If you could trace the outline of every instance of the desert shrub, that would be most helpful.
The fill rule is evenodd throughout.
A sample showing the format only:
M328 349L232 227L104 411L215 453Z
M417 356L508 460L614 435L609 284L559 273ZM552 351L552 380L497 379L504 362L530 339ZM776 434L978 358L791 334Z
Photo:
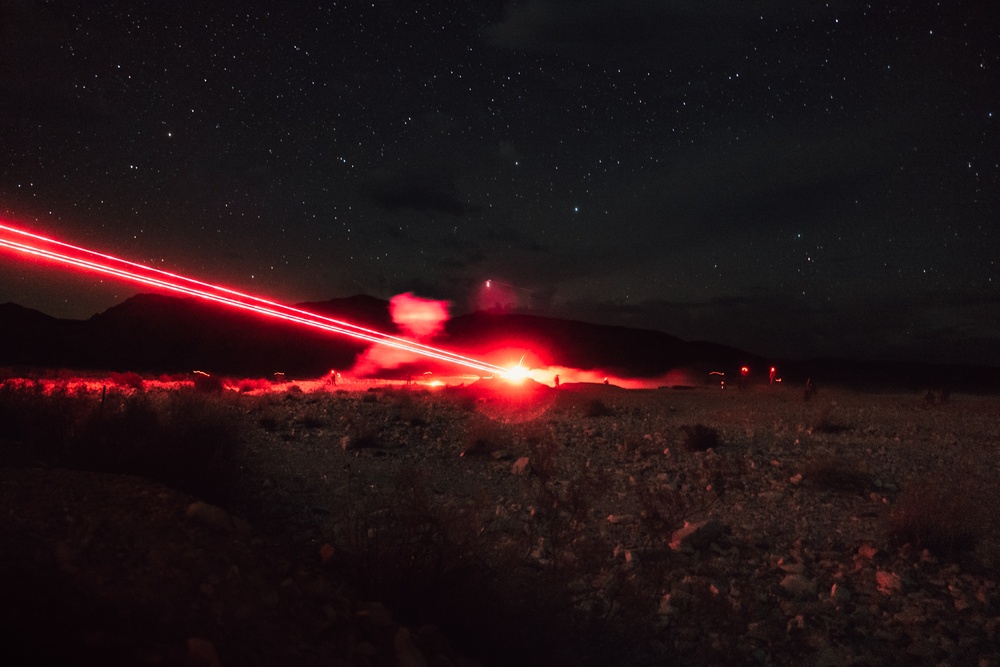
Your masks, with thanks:
M382 449L385 445L379 420L370 413L362 411L352 411L340 416L340 423L347 433L340 439L340 445L344 450L353 449Z
M544 428L537 428L527 435L526 440L529 447L532 471L538 475L544 482L555 478L558 472L559 454L559 443L549 430Z
M378 429L370 425L363 424L351 428L351 433L343 437L341 441L342 448L346 450L379 449L385 449L385 442Z
M394 400L395 414L399 420L411 426L425 426L429 423L426 418L427 410L426 402L430 392L414 390L403 390L393 393L392 397Z
M637 488L637 500L640 508L639 517L645 535L652 541L669 541L674 531L683 525L684 520L705 512L716 502L716 494L708 490L683 490L673 485L661 485L644 485Z
M685 449L690 452L703 451L710 449L716 449L720 444L719 434L717 430L699 423L694 425L687 425L682 427L683 436L682 440L682 444Z
M436 515L428 497L425 473L418 469L404 468L384 489L369 485L356 488L354 495L355 501L349 513L346 551L355 575L353 579L362 594L397 608L410 606L434 589L441 578L445 547L444 526Z
M279 420L276 417L269 415L258 418L258 425L268 433L274 433L278 431L280 426Z
M621 439L616 442L615 450L617 455L624 461L636 461L644 457L653 456L661 452L661 448L656 445L651 435L634 432L627 432L621 436Z
M324 408L320 405L310 405L297 417L296 421L303 426L310 429L321 428L329 424L329 418Z
M208 401L192 392L179 391L170 393L165 416L160 425L158 444L160 451L155 453L153 458L162 461L161 473L163 481L177 485L181 489L215 502L227 500L238 469L235 458L242 431L234 406L222 399Z
M446 386L440 393L454 406L460 411L465 412L475 412L479 404L479 398L467 387L463 385L459 386Z
M194 387L196 391L210 394L215 393L221 393L224 388L224 379L218 375L211 375L201 372L194 372L191 377Z
M240 393L247 393L255 391L269 391L272 386L272 380L264 378L243 378L237 384L237 388Z
M486 419L480 419L472 422L465 431L461 445L462 445L462 457L476 457L489 456L509 447L512 442L512 436L508 429L496 422Z
M160 414L149 394L137 391L129 395L113 389L103 393L100 402L90 411L67 452L70 463L77 467L136 474L151 474L155 467L148 459L149 452L145 450L155 438L159 428Z
M815 457L806 463L800 472L805 483L818 487L835 491L852 492L862 492L870 488L875 484L871 476L861 468L860 463L854 460L829 456Z
M235 409L222 398L208 399L198 391L181 390L164 395L159 401L141 391L125 396L117 392L108 392L106 398L94 407L68 447L67 453L74 466L118 473L135 474L167 484L215 503L227 503L231 498L238 469L234 459L241 432Z
M0 388L0 439L20 444L31 457L48 459L61 456L81 417L87 410L90 403L87 399L71 395L65 390L46 393L41 382L22 384L6 381Z
M837 421L833 416L833 405L827 405L817 414L811 426L810 431L814 433L837 434L849 430L847 426Z
M591 418L595 418L599 417L610 416L614 414L611 408L610 408L599 399L591 399L584 407L584 416Z
M584 525L589 521L593 512L594 501L607 495L613 486L610 474L605 470L580 467L567 477L567 482L561 498L562 505L570 514L570 518L578 525Z
M891 508L887 522L887 531L890 541L897 545L908 544L929 551L942 559L957 559L974 550L991 527L991 513L997 498L990 481L968 471L919 478L906 485Z
M109 375L108 380L111 384L122 387L139 390L143 389L144 385L144 380L138 373L132 372L116 372Z

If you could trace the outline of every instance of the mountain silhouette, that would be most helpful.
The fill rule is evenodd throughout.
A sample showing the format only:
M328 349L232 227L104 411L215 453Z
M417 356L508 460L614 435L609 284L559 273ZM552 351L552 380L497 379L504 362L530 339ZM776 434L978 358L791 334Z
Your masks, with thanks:
M139 294L85 320L62 320L13 303L0 304L0 366L24 369L64 369L171 374L203 370L210 373L260 378L280 371L291 377L317 377L333 369L348 370L370 345L364 341L234 309L226 309L198 300L158 294ZM741 365L751 366L759 379L770 365L778 365L786 383L802 383L808 377L821 384L843 384L865 389L920 389L943 388L991 393L1000 389L1000 368L891 362L863 362L840 359L797 361L765 358L744 350L711 342L685 341L663 332L514 313L476 312L452 318L432 344L475 357L501 346L530 350L540 356L541 363L602 372L623 377L652 378L680 368L697 377L717 370L737 378ZM388 301L363 295L295 305L315 314L394 335L401 334L390 318ZM420 360L395 374L447 369L438 362Z

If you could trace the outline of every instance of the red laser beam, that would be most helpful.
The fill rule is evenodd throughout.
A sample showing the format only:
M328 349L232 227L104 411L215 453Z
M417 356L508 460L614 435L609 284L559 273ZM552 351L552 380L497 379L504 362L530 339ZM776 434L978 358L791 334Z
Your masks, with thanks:
M0 247L16 252L42 258L82 270L105 274L127 281L148 285L310 327L408 351L415 354L451 363L491 374L508 375L507 369L452 352L422 344L399 337L281 304L226 288L168 272L35 234L0 222Z

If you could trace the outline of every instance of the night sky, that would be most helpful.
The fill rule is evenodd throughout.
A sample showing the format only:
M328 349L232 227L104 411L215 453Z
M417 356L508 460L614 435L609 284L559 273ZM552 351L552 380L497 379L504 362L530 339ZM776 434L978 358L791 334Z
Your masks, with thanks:
M317 301L363 293L385 298L404 292L451 301L453 315L496 302L545 315L656 329L690 340L713 340L768 355L1000 363L1000 34L985 2L834 2L686 0L361 1L333 2L0 0L0 216L54 237L288 302ZM85 318L143 290L137 286L57 271L0 252L0 297L60 317Z

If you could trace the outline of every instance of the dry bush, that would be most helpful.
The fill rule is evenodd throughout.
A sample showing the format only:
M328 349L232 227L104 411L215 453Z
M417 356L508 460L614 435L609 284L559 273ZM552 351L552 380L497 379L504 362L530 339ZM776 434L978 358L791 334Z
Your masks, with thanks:
M612 478L608 471L601 469L581 468L567 476L567 482L562 492L561 501L563 506L570 514L570 520L581 526L587 524L594 514L594 501L604 497L612 491Z
M144 385L144 380L138 373L132 372L116 372L109 375L108 380L111 384L122 387L139 390L143 389Z
M255 391L271 391L273 381L265 378L243 378L237 384L237 388L240 393L247 393Z
M210 398L197 391L181 390L155 398L141 391L127 396L111 391L90 413L68 446L68 456L77 467L144 476L216 503L227 503L232 500L237 466L235 456L242 430L234 407L224 397Z
M193 390L183 390L156 397L138 389L127 393L115 388L106 389L100 396L71 395L63 389L45 393L37 386L18 388L6 385L0 389L0 439L18 442L34 460L80 469L140 475L218 503L229 500L237 468L234 457L241 430L233 408L222 397L210 398Z
M353 433L343 438L342 443L343 449L348 450L354 450L371 449L376 450L385 448L385 443L378 429L367 427L360 427L353 430Z
M223 391L225 384L224 377L217 375L211 375L198 372L192 375L193 385L196 391L211 394L219 394Z
M613 410L605 404L600 399L593 399L588 401L584 408L584 416L591 418L610 416L614 414Z
M354 503L348 515L349 528L346 547L359 591L370 599L379 600L394 608L403 608L417 604L421 597L430 594L441 580L446 542L443 523L439 519L428 497L425 473L419 469L405 468L384 488L361 486L354 491Z
M942 559L955 560L974 551L983 539L996 525L992 513L998 500L992 481L972 471L966 470L919 478L906 484L890 510L886 528L890 541L898 546L906 544L929 551Z
M531 470L541 478L543 482L551 480L557 476L559 464L559 454L560 446L550 429L541 425L535 424L530 427L525 439L528 445L530 454Z
M317 403L310 403L297 417L295 421L302 426L309 429L323 428L329 424L329 418L324 407Z
M268 433L274 433L278 431L280 427L280 423L279 419L271 415L266 415L258 419L258 425Z
M718 498L715 492L706 488L690 489L683 490L666 485L651 485L637 487L637 498L640 509L639 517L644 534L651 544L660 541L669 542L674 531L682 526L685 520L705 513L714 505Z
M682 429L684 436L682 442L683 447L690 452L706 451L709 449L716 449L720 444L719 434L717 430L699 423L699 424L683 426Z
M465 431L462 443L462 457L477 457L490 456L503 450L509 449L513 441L513 437L509 429L497 422L483 418L472 421Z
M838 434L849 430L849 427L839 422L832 417L833 409L833 405L827 405L818 413L810 428L810 432L814 433L833 434Z
M855 460L836 457L831 455L815 457L804 465L800 472L805 483L828 490L846 492L864 492L874 486L874 481L871 475L862 469L861 464Z
M398 392L394 395L396 411L400 420L408 425L416 427L421 426L425 426L428 424L427 413L428 412L426 400L430 392L424 391L405 390Z
M58 463L77 424L88 411L93 402L81 397L71 395L65 390L53 390L47 394L41 382L25 384L9 381L0 386L0 440L16 443L25 448L23 455L33 459L48 459Z

